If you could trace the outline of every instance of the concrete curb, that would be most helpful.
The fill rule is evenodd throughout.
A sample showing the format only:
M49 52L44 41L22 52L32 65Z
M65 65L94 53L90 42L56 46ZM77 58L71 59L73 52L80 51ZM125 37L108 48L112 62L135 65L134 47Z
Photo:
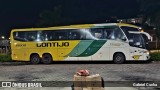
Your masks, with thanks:
M30 62L0 62L0 65L23 65L32 64Z
M0 65L32 65L31 62L0 62ZM160 61L151 61L151 63L156 64L160 64ZM127 63L126 62L126 64L127 64ZM134 64L134 63L133 62L133 64ZM141 63L140 62L140 64L141 64ZM145 63L144 62L144 64L145 64Z
M160 52L160 50L150 50L150 53Z

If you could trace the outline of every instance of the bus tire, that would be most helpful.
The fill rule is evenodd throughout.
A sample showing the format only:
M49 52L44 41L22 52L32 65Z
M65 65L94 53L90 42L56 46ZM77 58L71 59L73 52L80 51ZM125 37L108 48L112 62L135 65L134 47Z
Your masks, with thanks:
M49 54L44 54L42 57L42 63L45 64L51 64L53 60L52 61L52 56Z
M41 60L41 59L38 54L33 54L32 56L31 54L30 60L32 64L39 64Z
M113 58L114 63L119 64L121 64L125 62L125 56L121 53L116 53Z

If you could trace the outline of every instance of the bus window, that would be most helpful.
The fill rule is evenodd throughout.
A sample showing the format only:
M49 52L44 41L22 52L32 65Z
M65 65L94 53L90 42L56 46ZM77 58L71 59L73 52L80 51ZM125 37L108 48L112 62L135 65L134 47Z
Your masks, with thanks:
M46 31L44 32L48 35L46 35L46 39L48 39L50 41L55 40L55 33L54 32L56 31Z
M37 32L35 31L30 31L32 32L27 32L25 33L25 37L27 40L28 41L36 41L37 37Z
M102 29L98 28L93 28L95 29L91 29L91 32L94 37L98 39L102 39L103 35L102 37L103 34Z
M69 33L69 40L80 40L81 37L80 32L79 30L70 30Z
M112 29L104 29L103 32L104 32L104 36L103 39L108 39L112 31Z
M49 39L48 35L50 35L48 34L52 32L48 31L38 31L37 37L37 41L48 41Z
M13 34L14 40L21 41L35 41L37 38L37 32L36 31L32 31L28 32L29 31L22 32L24 31L17 31L19 32L14 32Z
M79 30L80 36L80 40L85 40L86 38L86 30L89 30L87 29L81 29Z
M25 32L18 31L20 32L13 32L13 34L14 40L21 41L27 41L25 37Z
M67 32L65 31L55 31L55 40L67 40L68 39L67 36Z
M102 29L93 28L91 29L86 29L86 39L91 40L95 40L102 39L102 33L103 35L102 30Z
M124 32L129 31L141 31L137 28L131 27L123 26L121 27L120 27Z
M125 40L125 36L119 28L114 28L114 30L112 30L112 31L108 38L109 39L121 40Z

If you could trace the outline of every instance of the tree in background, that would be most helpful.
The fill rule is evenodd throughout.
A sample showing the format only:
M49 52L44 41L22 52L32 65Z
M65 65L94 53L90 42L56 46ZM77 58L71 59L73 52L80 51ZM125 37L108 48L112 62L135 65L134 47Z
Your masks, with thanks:
M144 25L153 26L156 28L156 31L158 35L156 36L159 36L160 39L160 0L137 0L140 6L140 10L143 15L144 15L143 20L143 25L146 26Z
M40 14L40 20L37 25L38 27L49 26L55 26L61 24L61 23L63 19L61 14L62 14L61 6L55 6L53 10L45 10L41 13Z

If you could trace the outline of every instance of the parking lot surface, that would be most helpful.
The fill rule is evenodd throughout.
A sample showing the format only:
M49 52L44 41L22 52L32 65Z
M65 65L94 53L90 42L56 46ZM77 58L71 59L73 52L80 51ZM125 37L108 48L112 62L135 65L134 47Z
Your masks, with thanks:
M58 62L48 65L38 64L40 65L33 65L29 63L17 63L19 64L10 63L4 64L6 63L1 63L0 68L0 81L73 81L73 76L76 72L77 70L84 69L88 69L90 72L90 74L100 74L103 78L105 82L110 81L129 81L127 82L136 81L155 81L159 82L160 80L160 63L158 62L152 62L148 63L142 62L139 63L139 62L134 63L134 62L123 64L115 64L108 62L68 62ZM132 87L129 89L136 90L159 90L159 87ZM51 90L71 90L71 89L68 85L68 87L69 88L61 86L63 87L57 87L45 89L46 88L42 88L40 89ZM128 88L119 87L119 90L128 90L129 86ZM113 87L115 88L107 87L111 89L108 89L109 90L116 90L117 87ZM6 88L0 88L0 89L7 90ZM17 89L15 88L13 88L13 90Z

